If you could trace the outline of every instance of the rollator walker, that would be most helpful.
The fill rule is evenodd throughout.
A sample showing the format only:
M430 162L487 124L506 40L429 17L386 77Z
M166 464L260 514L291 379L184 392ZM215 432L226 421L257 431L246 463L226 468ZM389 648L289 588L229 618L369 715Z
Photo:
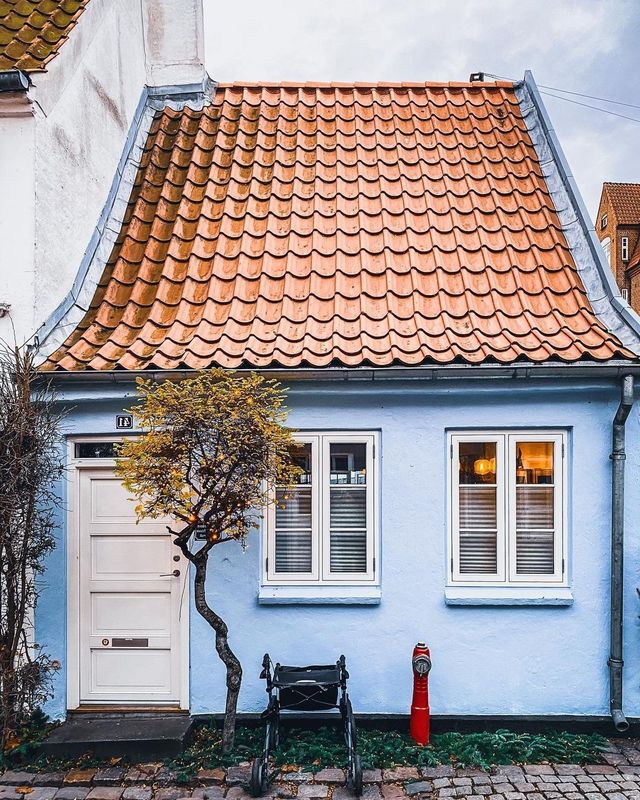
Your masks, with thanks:
M362 793L363 780L360 759L356 751L357 741L356 726L352 707L347 690L348 674L344 655L333 665L287 666L276 663L274 668L268 653L264 655L260 677L266 681L266 690L269 696L268 705L262 716L265 722L264 750L253 762L249 788L253 796L258 797L266 792L276 773L268 771L271 752L279 746L280 712L318 712L336 709L340 711L342 729L348 754L347 786L359 797Z

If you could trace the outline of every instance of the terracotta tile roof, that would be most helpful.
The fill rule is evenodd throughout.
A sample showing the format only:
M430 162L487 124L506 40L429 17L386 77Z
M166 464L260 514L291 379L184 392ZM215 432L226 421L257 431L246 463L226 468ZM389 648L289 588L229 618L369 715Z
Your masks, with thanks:
M231 367L424 364L596 359L631 356L594 315L564 236L511 83L377 86L291 85L220 85L212 105L201 111L166 109L155 116L119 238L85 319L43 368L70 370Z
M49 61L55 57L90 0L0 0L0 70L20 69L24 71L35 71L44 70Z
M640 224L640 184L636 183L613 183L605 182L603 187L607 193L618 224Z

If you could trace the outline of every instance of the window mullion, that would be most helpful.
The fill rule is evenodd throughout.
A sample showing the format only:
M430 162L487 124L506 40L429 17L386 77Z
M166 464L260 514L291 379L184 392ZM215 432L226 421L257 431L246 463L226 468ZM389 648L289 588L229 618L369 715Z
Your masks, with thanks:
M496 489L497 493L496 506L500 511L497 521L497 554L498 558L497 571L497 578L499 582L508 582L508 572L510 544L509 539L509 505L508 501L509 487L508 477L509 473L508 462L508 437L500 433L496 438Z
M316 552L318 581L321 583L326 579L325 570L325 542L326 538L325 527L326 522L325 503L327 502L328 488L328 474L326 468L325 445L325 436L321 435L317 437L318 467L317 513L317 522L314 535L314 544Z
M560 581L564 581L564 556L565 546L564 542L565 534L564 514L565 500L564 496L565 478L565 463L563 438L560 434L554 443L555 461L557 465L556 475L554 475L554 558L555 578Z
M516 567L516 493L517 435L508 434L506 438L506 464L507 468L506 485L506 497L507 511L506 515L508 547L506 565L506 582L510 583L517 580Z
M366 520L367 526L366 534L367 550L367 576L375 580L377 563L379 557L376 551L375 530L376 499L377 483L377 476L375 456L375 438L372 436L367 438L367 461L366 459L368 477L367 484L367 489L366 510L367 516Z

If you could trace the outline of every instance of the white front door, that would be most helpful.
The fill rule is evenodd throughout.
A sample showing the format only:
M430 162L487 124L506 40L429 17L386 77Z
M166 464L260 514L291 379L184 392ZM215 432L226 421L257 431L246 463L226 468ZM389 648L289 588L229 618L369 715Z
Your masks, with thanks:
M182 627L188 624L186 581L188 564L173 543L164 520L146 520L136 523L134 503L110 468L79 469L79 547L79 700L81 704L154 705L158 704L179 705L181 697L183 652Z

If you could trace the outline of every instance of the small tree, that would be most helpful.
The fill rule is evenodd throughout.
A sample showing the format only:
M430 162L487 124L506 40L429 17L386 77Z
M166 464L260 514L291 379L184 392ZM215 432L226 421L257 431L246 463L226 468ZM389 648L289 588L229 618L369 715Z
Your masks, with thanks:
M39 380L29 351L0 347L0 510L0 757L18 741L17 735L31 713L48 696L53 663L31 640L28 628L30 615L35 607L38 596L36 578L42 570L45 557L54 547L55 508L59 503L53 484L62 474L60 416L48 386Z
M214 547L236 540L244 545L250 528L256 527L262 509L274 499L269 487L293 482L299 471L290 458L294 444L290 430L285 427L284 392L278 384L252 373L241 376L221 370L211 370L177 382L166 381L160 384L141 379L137 383L142 402L131 410L144 433L125 442L119 449L117 471L125 486L138 501L136 512L139 518L168 516L177 522L169 531L175 537L174 542L194 567L194 596L196 609L214 631L216 651L226 667L227 696L223 732L223 748L226 753L233 748L237 703L242 677L240 662L229 646L227 625L208 603L206 589L209 555ZM196 529L206 532L204 541L194 538Z

